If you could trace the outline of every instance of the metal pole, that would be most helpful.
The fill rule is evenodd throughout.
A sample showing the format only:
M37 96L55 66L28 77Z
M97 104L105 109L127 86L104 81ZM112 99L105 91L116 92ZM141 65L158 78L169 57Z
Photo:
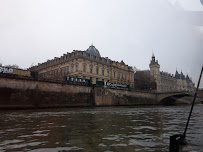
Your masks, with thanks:
M199 79L197 87L195 93L191 108L187 122L183 136L182 142L185 138L186 136L186 133L189 123L193 108L197 94L197 93L201 79L202 74L203 70L203 65L201 70Z

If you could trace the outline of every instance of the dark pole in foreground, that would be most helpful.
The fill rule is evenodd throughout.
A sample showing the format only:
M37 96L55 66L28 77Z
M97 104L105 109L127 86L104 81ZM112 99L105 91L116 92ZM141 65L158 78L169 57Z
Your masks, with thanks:
M180 145L184 145L185 141L186 133L189 123L192 112L194 105L197 94L197 93L201 79L202 74L203 70L203 65L202 67L198 83L195 93L192 104L191 108L187 122L183 135L182 134L178 134L176 135L170 136L170 148L169 152L179 152L179 147Z
M190 119L192 112L195 101L197 94L197 93L201 79L202 74L203 70L203 65L202 67L199 79L197 87L195 93L193 101L189 115L185 129L184 133L183 134L183 141L185 139L186 135L186 133Z

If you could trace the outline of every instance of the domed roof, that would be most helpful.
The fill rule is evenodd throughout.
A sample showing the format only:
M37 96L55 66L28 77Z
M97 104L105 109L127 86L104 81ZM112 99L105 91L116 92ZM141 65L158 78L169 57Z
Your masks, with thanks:
M88 53L93 54L99 56L100 56L100 55L99 51L94 47L96 46L93 46L93 44L90 46L89 47L86 51Z

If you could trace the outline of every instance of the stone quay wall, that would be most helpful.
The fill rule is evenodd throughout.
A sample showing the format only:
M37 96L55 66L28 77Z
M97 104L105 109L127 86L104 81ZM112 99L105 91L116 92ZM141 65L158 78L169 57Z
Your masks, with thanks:
M94 91L95 105L98 106L108 106L121 105L125 106L142 105L152 105L159 104L159 103L156 98L156 95L151 93L146 93L134 91L121 90L115 89L110 89L98 87L95 87Z
M56 83L37 81L20 79L6 78L0 78L0 108L6 108L10 109L12 108L16 109L17 108L38 108L61 107L65 107L90 106L94 105L93 95L92 91L92 87L74 85L70 85L61 83Z
M89 86L77 85L55 82L36 81L27 79L11 78L5 78L0 77L0 109L4 108L8 108L8 109L12 108L16 109L17 108L38 108L69 107L104 106L119 106L148 105L153 105L160 104L158 100L160 95L155 93L144 92L123 90L124 89L115 89L96 86L91 87Z

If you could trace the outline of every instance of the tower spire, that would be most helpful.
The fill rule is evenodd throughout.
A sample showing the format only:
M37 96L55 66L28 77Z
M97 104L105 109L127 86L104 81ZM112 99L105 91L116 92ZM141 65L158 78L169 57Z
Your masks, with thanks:
M155 57L153 47L152 49L152 58Z
M152 54L152 61L156 62L155 61L155 56L153 52Z

